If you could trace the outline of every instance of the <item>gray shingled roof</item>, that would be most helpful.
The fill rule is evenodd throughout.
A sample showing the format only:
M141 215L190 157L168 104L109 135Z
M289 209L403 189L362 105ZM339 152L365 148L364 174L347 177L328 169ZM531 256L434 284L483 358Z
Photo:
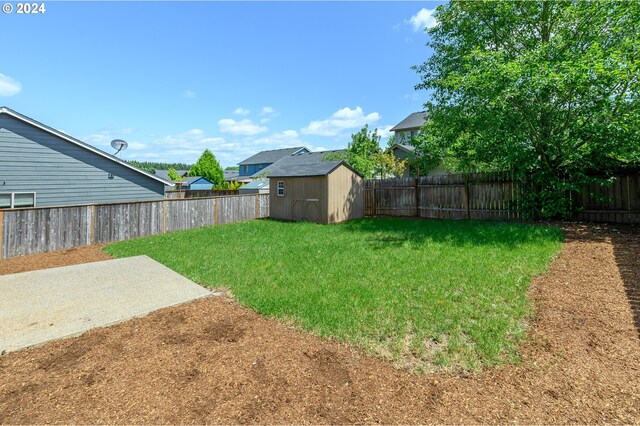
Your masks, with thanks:
M259 164L270 163L274 163L284 157L289 156L302 149L308 149L305 147L294 147L292 148L287 148L274 150L262 151L247 159L239 163L239 165Z
M224 170L224 179L227 180L232 180L237 179L239 175L239 171L237 170Z
M395 144L395 145L391 147L391 150L398 148L402 149L408 152L413 152L415 151L415 147L411 145L405 144Z
M341 164L344 164L342 160L335 160L325 161L324 158L328 153L340 153L346 150L335 150L331 151L314 152L307 154L296 155L284 158L265 169L261 172L268 172L268 177L295 177L318 176L323 176L329 174Z
M333 153L342 153L347 150L331 150L329 151L325 151L313 152L306 154L288 156L281 159L252 175L251 178L255 179L266 176L271 176L273 172L280 170L282 167L286 167L290 165L305 164L314 164L322 162L324 157L328 154Z
M399 131L404 130L417 129L421 127L425 124L425 120L428 114L424 111L419 112L415 112L411 114L394 127L389 130L392 131Z
M163 179L169 181L173 181L169 178L168 174L168 170L158 169L159 170L155 170L155 175ZM183 176L186 174L188 174L189 170L176 170L179 176Z

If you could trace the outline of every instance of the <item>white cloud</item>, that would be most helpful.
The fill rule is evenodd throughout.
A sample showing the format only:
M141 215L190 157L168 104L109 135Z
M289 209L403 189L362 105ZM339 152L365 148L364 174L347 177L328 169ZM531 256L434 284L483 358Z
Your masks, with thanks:
M259 114L260 115L264 115L273 116L277 115L277 113L275 109L269 106L264 106Z
M394 126L390 125L385 125L387 126L381 126L377 128L377 133L382 139L386 139L390 137L393 133L389 130Z
M366 123L370 125L378 121L381 117L379 113L375 112L365 115L361 107L357 107L353 109L346 107L335 112L329 119L317 121L311 121L307 127L301 129L302 134L325 136L335 136L348 129L354 129L363 127Z
M191 90L185 90L182 94L183 97L186 98L194 98L197 96L195 92Z
M254 135L268 131L267 127L262 126L255 124L249 119L245 119L238 121L228 118L217 121L221 132L224 133L228 133L236 135Z
M422 8L416 15L412 16L409 20L404 22L412 25L414 32L424 31L426 27L426 29L434 27L437 25L437 21L433 15L436 9L430 9Z
M263 124L269 123L271 120L271 118L262 118L261 120L260 118L260 123Z
M0 73L0 96L12 96L18 94L22 89L21 83L17 81L10 77Z
M239 107L234 110L234 114L238 115L245 116L250 114L250 110L245 108Z

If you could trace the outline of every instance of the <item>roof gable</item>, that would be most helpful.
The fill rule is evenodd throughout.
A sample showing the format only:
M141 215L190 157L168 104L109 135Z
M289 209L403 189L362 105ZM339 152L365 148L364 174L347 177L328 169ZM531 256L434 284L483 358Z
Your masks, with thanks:
M7 107L0 107L0 114L6 114L11 117L35 127L57 137L87 150L130 169L131 169L149 178L159 181L168 186L174 186L174 184L153 174L149 173L130 164L125 161L72 137L66 134L41 123L29 117L23 115Z
M414 129L418 129L422 127L425 123L427 115L426 111L421 111L412 113L394 127L389 130L392 131L398 131Z

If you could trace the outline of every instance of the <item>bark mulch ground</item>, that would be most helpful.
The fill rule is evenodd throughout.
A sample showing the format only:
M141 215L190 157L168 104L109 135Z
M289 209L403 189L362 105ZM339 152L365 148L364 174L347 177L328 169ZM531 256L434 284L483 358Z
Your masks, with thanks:
M535 279L530 293L537 306L528 341L522 347L523 363L465 376L442 373L421 376L399 370L348 345L321 339L253 313L224 298L209 298L164 310L107 328L93 330L81 336L0 357L0 423L472 423L640 423L640 343L634 317L638 318L638 290L640 275L640 235L613 227L566 225L567 242L548 274ZM55 260L47 256L16 259L13 267L0 262L0 271L9 272L23 261L34 266ZM82 253L95 260L101 256L96 248L68 252L75 261L83 260Z

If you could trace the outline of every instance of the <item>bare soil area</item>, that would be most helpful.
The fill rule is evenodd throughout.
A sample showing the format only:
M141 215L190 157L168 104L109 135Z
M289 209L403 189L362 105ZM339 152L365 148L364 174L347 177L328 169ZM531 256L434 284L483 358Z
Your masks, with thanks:
M249 311L225 298L209 298L167 309L111 327L93 330L83 335L0 357L0 422L7 423L466 423L640 423L640 344L638 328L640 275L640 234L637 229L609 226L565 225L567 241L549 273L534 280L530 294L537 307L528 340L522 347L523 363L465 376L446 374L414 375L338 342L320 339ZM50 254L0 261L0 273L22 270L28 266L58 265ZM97 247L68 252L69 263L79 263L85 257L101 261Z

